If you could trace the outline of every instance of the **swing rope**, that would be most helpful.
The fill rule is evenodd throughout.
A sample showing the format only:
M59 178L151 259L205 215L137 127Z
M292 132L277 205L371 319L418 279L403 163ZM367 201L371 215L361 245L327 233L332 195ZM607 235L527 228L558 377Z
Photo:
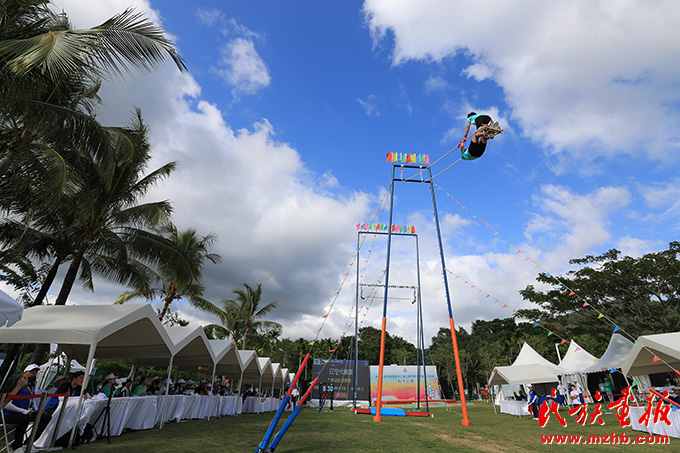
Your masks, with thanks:
M432 167L447 156L455 150L460 148L462 150L464 145L467 140L471 135L465 135L464 137L458 145L447 152L429 166L430 169ZM462 159L460 157L459 159L435 175L436 177L448 169L456 163ZM409 181L418 176L421 176L424 170L420 170L420 171L404 181Z

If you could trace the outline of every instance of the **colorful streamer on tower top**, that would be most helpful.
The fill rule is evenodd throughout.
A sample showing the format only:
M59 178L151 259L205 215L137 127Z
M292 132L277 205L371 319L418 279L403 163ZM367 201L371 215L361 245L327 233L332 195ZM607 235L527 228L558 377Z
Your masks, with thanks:
M430 165L430 160L429 155L425 154L419 154L399 153L393 152L395 153L386 153L387 162L391 162L395 164L415 164Z
M357 223L356 225L357 231L364 231L369 232L373 231L380 232L386 232L389 228L389 224L375 223ZM416 230L415 226L401 225L392 225L392 232L399 233L408 233L415 234Z

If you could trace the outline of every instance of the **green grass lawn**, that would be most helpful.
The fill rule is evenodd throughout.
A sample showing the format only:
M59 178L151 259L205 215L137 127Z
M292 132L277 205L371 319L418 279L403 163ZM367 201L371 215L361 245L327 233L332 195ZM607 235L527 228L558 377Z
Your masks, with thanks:
M276 451L282 453L313 452L449 452L454 451L469 452L476 451L501 452L558 450L563 451L680 451L680 439L670 439L670 445L543 445L540 435L582 435L584 439L589 435L625 434L633 438L644 433L621 427L613 414L604 414L605 426L581 426L564 410L559 413L567 419L568 426L564 428L552 417L544 429L529 417L520 418L500 413L496 416L490 404L476 403L467 410L472 426L461 426L462 415L460 407L432 409L435 418L407 417L383 417L382 423L375 423L371 415L354 415L346 408L320 412L312 408L303 410ZM104 440L78 447L83 453L110 452L254 452L273 417L273 413L260 414L245 414L238 417L226 417L209 421L201 420L167 424L165 428L125 433L119 437L112 438L110 445Z

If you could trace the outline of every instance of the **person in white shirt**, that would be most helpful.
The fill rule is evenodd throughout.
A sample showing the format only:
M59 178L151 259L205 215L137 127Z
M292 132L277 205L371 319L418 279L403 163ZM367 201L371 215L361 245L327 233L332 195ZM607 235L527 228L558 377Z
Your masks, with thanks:
M558 393L557 397L557 401L560 406L566 406L567 404L567 388L560 382L557 388Z

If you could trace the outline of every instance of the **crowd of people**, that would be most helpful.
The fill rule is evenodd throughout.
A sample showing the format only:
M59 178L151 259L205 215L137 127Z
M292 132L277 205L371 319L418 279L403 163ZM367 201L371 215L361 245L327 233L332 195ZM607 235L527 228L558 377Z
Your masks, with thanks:
M83 396L87 398L112 398L136 396L165 395L167 390L168 395L233 395L230 382L216 381L212 383L205 380L199 382L179 378L175 384L171 379L163 379L158 376L151 378L143 376L136 380L127 378L121 379L110 372L96 388L93 396L86 392ZM83 392L84 371L77 371L69 375L58 375L48 390L36 390L36 380L40 367L35 363L26 367L12 390L8 392L8 396L22 396L39 395L43 393L65 395L72 397L80 397ZM14 437L11 449L22 452L27 440L26 432L30 424L34 423L41 399L40 398L26 399L7 399L2 409L3 423L15 426ZM39 438L49 423L59 404L59 397L49 397L43 409L35 434L35 439ZM244 398L248 396L260 396L259 390L251 388L242 394Z

